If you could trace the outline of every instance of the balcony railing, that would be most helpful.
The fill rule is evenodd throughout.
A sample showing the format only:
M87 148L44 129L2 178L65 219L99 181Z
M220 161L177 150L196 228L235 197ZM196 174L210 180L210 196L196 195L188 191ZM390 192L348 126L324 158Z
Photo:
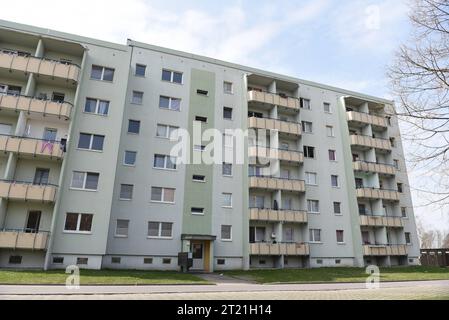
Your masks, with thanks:
M301 135L301 124L296 122L279 120L277 119L268 118L248 117L248 127L251 128L270 130L276 130L283 133L290 135L299 136Z
M365 215L360 215L360 226L379 227L404 228L404 222L402 218L402 217L385 216Z
M256 221L279 222L302 223L308 223L308 216L306 211L300 210L290 210L282 209L284 210L279 210L260 208L250 208L250 220Z
M298 98L283 96L276 94L270 93L253 90L248 92L248 101L253 101L268 104L275 105L290 109L299 111L300 107L300 101Z
M58 159L62 159L64 152L64 146L58 141L49 141L41 139L26 137L22 137L7 135L0 134L0 151L17 153L21 154L46 157Z
M353 168L355 171L366 172L371 172L378 173L386 175L395 175L396 171L395 165L377 163L373 162L362 161L358 160L358 161L353 162Z
M249 187L252 188L271 190L278 190L294 192L305 192L305 181L301 180L293 179L289 179L277 177L267 176L251 176L250 174L249 181Z
M0 110L5 109L14 111L18 112L23 111L29 113L39 113L43 115L51 115L66 119L70 118L73 105L68 102L60 102L48 100L38 99L38 98L21 95L0 94Z
M12 200L29 201L54 202L56 197L57 187L56 185L48 184L34 184L29 182L25 182L12 180L0 180L0 197L10 199Z
M385 128L389 127L388 126L386 118L380 116L372 115L372 114L353 111L348 111L347 114L347 120L351 122L358 122L366 124L370 124L374 126Z
M263 256L274 255L278 255L301 256L307 256L310 254L309 245L306 243L250 243L250 255L259 255Z
M282 161L300 163L304 162L303 152L291 150L279 149L267 147L259 146L250 146L248 152L248 157L256 157L262 159L277 159Z
M392 201L399 201L400 194L398 191L394 190L381 189L373 188L366 188L358 186L357 187L356 193L358 198L375 199L380 199Z
M367 256L404 256L408 254L408 246L405 244L377 244L373 245L369 244L364 244L363 247L364 255Z
M52 78L60 78L69 81L78 82L80 72L80 68L78 65L71 63L25 55L19 55L6 51L0 50L0 68L11 70L20 71L26 73L34 73L40 75L48 76Z
M27 230L5 229L0 231L0 248L11 249L45 250L47 249L48 240L49 232L30 232Z
M389 140L385 139L378 138L374 138L370 136L354 134L352 134L351 136L350 134L350 139L351 145L355 146L359 146L367 148L373 148L381 150L391 151L391 143Z

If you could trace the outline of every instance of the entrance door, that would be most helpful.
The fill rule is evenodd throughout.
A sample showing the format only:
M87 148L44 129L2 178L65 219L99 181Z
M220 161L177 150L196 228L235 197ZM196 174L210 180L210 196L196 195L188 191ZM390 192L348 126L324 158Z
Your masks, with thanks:
M28 215L28 217L26 225L26 232L31 233L37 233L39 230L40 221L41 215L41 211L30 211Z
M204 247L203 243L192 243L192 249L191 247L192 252L193 264L192 269L195 270L203 270L204 268Z

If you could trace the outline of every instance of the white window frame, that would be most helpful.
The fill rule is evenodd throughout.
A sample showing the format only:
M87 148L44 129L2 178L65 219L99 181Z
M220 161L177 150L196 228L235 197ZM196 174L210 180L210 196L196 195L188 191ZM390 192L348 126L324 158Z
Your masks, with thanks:
M233 167L232 163L228 163L224 162L222 164L222 176L227 177L233 177ZM229 165L231 169L231 174L229 175L224 173L224 167L225 165Z
M115 69L113 68L103 66L92 64L90 78L92 80L102 81L111 82L112 84L113 80L108 80L104 80L104 77L105 69L108 69L113 70L113 78L114 80L115 74ZM101 77L100 79L93 78L92 75L92 71L93 67L97 67L102 68Z
M321 235L321 231L323 230L319 229L309 229L309 240L310 243L322 243ZM319 236L319 240L315 239L315 232L313 231L318 231ZM312 237L310 237L311 236L312 234Z
M110 102L109 100L97 99L99 98L86 97L86 99L95 100L96 102L95 111L93 112L85 111L85 105L84 103L83 109L83 113L95 115L104 116L104 117L108 116L109 112ZM107 102L108 104L108 111L106 114L100 113L99 114L100 104L102 102Z
M318 174L315 172L307 172L305 173L306 179L306 184L309 185L314 186L318 186ZM315 178L315 183L311 183L310 179L308 179L312 176L316 177Z
M333 204L333 210L335 215L339 216L343 215L342 210L342 203L340 202L334 201ZM340 212L339 213L335 212L335 204L338 203L339 205Z
M170 132L171 129L176 130L180 129L178 128L180 127L170 125L162 124L158 123L156 126L156 138L165 139L172 141L177 141L178 139L178 134L176 138L177 139L171 139L170 136L171 135ZM165 129L166 135L164 136L159 136L158 133L158 126L165 127L166 131Z
M143 104L144 92L142 91L133 90L132 93L131 102L129 103L137 105L141 105ZM136 102L134 101L135 93L140 94L141 94L141 102Z
M103 149L100 150L94 149L92 149L93 141L94 140L94 136L103 137L103 147L104 149L104 142L106 137L104 135L94 134L84 132L80 132L79 135L77 150L89 151L98 152L103 152ZM79 145L81 134L88 135L90 136L89 146L90 147L86 148L79 147Z
M326 129L327 137L335 137L334 127L330 125L326 125Z
M128 238L129 234L129 226L130 220L128 219L116 219L116 225L114 235L114 237L121 238ZM128 222L127 231L126 235L122 234L118 234L117 232L118 228L118 221L126 221Z
M325 113L332 114L332 108L331 103L327 102L323 102L323 109ZM329 110L326 110L326 105L329 106Z
M137 151L127 150L125 150L123 154L123 165L125 166L134 167L136 166L137 158ZM134 164L127 164L126 161L126 154L127 152L131 152L135 154L135 159Z
M329 149L328 151L328 155L329 161L333 162L337 162L337 154L336 150ZM334 157L334 159L330 159L331 157L330 158L331 151Z
M158 154L154 154L153 161L153 169L159 170L176 171L177 171L178 167L177 166L177 158L169 155ZM156 156L159 156L164 157L164 167L156 167L155 164L155 160ZM168 168L168 163L169 159L172 159L175 166L175 168Z
M92 228L93 224L94 214L90 213L84 213L70 212L66 212L65 217L63 229L63 233L82 234L92 234ZM76 214L77 216L77 223L76 230L66 230L65 228L67 216L67 214ZM81 219L82 215L90 215L92 216L91 229L90 231L80 231L79 228L80 230Z
M302 121L302 131L303 133L312 134L313 132L313 123L310 121ZM309 129L311 130L308 130Z
M336 188L340 188L340 182L339 175L331 175L331 187ZM337 184L335 187L333 184L333 178L336 177L336 180Z
M302 100L301 105L304 107L301 109L310 110L312 109L311 103L311 100L306 98L301 98ZM305 108L304 106L304 102L308 101L306 102L308 102L308 108Z
M150 193L150 201L154 203L158 203L173 204L175 203L175 197L176 189L174 188L170 188L154 186L151 186ZM160 188L162 189L161 196L161 200L155 200L151 199L151 194L152 188ZM165 201L165 190L173 190L173 202L167 201Z
M170 222L151 221L148 221L147 226L147 239L159 239L168 240L173 239L173 227L174 223ZM149 227L148 229L149 223L158 223L158 236L150 236L149 233ZM171 236L167 237L168 236L162 236L162 224L164 223L171 224Z
M161 74L161 81L167 82L175 84L179 84L180 85L184 84L184 73L182 72L169 69L167 69L163 68ZM174 73L178 73L181 74L181 83L173 81L174 77ZM170 72L170 80L166 80L162 79L162 76L164 71Z
M134 186L133 184L129 184L123 183L125 184L120 184L119 196L119 200L124 201L131 201L133 199L134 191ZM132 186L131 197L129 198L122 198L121 194L122 192L122 186L125 186L123 185L128 186Z
M233 208L233 195L232 193L224 192L222 193L223 201L222 208ZM231 197L230 198L230 205L226 205L225 202L227 196Z
M232 225L221 225L220 230L220 237L221 241L226 242L232 242L233 235L232 228L233 230ZM223 238L223 226L231 227L230 228L230 236L229 240L228 238Z
M140 63L136 63L135 66L135 71L134 76L141 77L145 78L146 77L147 65L142 64ZM143 67L144 67L144 75L137 74L137 70L138 66Z
M234 93L233 90L234 89L233 82L228 81L224 81L223 84L223 92L226 94L232 94ZM226 85L230 85L231 90L229 91L226 90Z
M100 174L97 172L91 172L74 170L72 172L72 176L71 180L70 189L74 190L78 190L92 192L96 192L98 189L99 180ZM89 174L87 173L98 174L97 189L86 189L87 175ZM84 174L83 181L83 187L81 188L74 187L72 186L73 182L73 174L76 172L82 173Z
M171 97L163 95L160 95L159 98L159 109L164 110L175 111L180 112L181 110L181 103L182 99L180 98ZM164 108L160 106L160 101L161 97L170 99L169 100L169 103L168 108ZM173 102L174 100L179 101L179 109L177 109L173 108Z
M320 209L319 200L309 199L307 199L307 209L308 213L313 214L320 214ZM313 204L317 204L317 207L318 211L311 211L315 208L313 208ZM311 205L308 204L310 203Z
M223 118L224 120L233 121L234 115L234 108L225 106L223 106ZM228 109L232 110L231 111L231 118L225 118L224 114L225 110L225 108Z
M344 230L336 230L336 240L337 244L345 244L344 234ZM340 231L341 231L342 235L342 239L343 237L342 241L338 241L338 239L337 232Z

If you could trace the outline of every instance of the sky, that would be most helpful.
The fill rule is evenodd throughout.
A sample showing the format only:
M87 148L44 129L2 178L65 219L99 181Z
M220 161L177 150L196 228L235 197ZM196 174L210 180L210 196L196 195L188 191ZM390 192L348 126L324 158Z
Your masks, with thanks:
M229 0L225 2L198 0L78 0L76 6L66 5L60 0L14 0L1 8L0 19L38 26L124 44L128 38L138 41L207 56L352 90L385 98L391 98L385 73L400 43L408 39L410 32L408 20L408 6L406 0L303 0L299 1ZM436 228L449 232L449 214L447 208L437 208L421 207L422 199L412 188L421 180L420 172L411 170L410 178L416 215L426 228ZM403 145L407 153L408 147L406 140ZM428 186L438 191L438 185Z

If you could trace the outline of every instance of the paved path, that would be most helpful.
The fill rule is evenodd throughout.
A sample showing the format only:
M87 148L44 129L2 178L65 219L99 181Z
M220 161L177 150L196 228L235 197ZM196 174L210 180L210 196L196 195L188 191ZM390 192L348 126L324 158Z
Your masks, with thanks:
M305 284L287 284L265 285L247 283L237 280L224 279L216 285L140 286L82 286L77 290L69 290L62 286L0 286L0 299L57 299L64 298L77 299L195 299L200 300L215 299L248 299L252 300L273 299L421 299L425 298L434 299L440 297L449 297L449 280L417 282L394 282L382 283L380 289L372 290L366 289L364 283Z

